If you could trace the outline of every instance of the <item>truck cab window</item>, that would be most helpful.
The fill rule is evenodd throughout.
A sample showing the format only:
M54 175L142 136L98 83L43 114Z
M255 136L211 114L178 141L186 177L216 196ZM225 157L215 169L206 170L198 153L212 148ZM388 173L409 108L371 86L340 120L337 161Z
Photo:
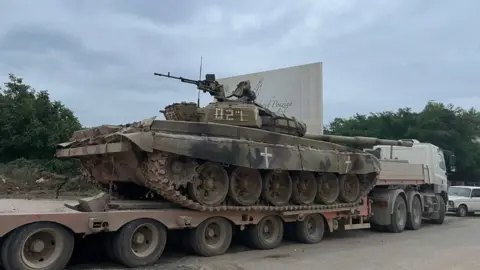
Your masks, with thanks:
M438 164L441 170L446 171L446 165L445 160L443 154L440 149L437 149L437 152L439 160L439 164Z

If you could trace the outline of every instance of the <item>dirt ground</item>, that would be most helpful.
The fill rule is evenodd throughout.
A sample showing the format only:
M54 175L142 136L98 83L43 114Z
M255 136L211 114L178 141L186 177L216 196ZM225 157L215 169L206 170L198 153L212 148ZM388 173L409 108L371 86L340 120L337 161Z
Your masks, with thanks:
M175 253L167 253L162 261L155 266L137 269L148 270L257 270L323 269L342 270L346 269L367 270L394 270L398 269L419 270L445 270L480 269L480 262L477 258L480 253L479 237L480 233L480 216L463 218L448 216L443 226L427 224L421 229L417 231L406 231L400 234L380 233L367 230L338 233L327 236L323 242L313 245L305 245L290 243L285 243L277 249L266 251L250 250L235 244L227 254L220 256L208 258L203 258ZM70 269L74 270L84 269L124 269L106 262L89 258L90 264L79 263ZM83 250L76 250L83 254Z

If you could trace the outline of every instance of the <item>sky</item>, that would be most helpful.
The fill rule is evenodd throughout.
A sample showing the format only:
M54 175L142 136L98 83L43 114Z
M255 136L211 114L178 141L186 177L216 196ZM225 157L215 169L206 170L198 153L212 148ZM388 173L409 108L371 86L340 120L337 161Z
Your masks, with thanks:
M52 99L61 101L76 114L84 126L132 122L158 115L166 105L181 101L196 101L197 93L194 86L153 76L154 72L171 73L182 77L198 78L200 57L203 56L203 71L225 77L316 62L323 62L324 112L323 118L325 125L335 118L407 107L420 111L429 99L467 108L480 108L480 15L480 1L412 0L245 0L241 1L147 0L138 1L116 0L87 1L47 0L38 1L20 0L5 0L0 2L0 81L6 82L9 73L13 73L38 90L48 90ZM206 93L202 98L202 103L208 102L210 98Z

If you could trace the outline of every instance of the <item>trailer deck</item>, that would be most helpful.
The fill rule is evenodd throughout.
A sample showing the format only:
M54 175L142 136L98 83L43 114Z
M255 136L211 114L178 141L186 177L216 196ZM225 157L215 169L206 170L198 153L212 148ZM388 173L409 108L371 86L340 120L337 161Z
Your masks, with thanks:
M30 223L45 221L61 224L68 228L75 233L87 235L104 231L109 232L116 231L130 221L142 218L150 218L158 221L169 229L195 228L206 219L213 217L225 217L236 225L241 225L257 224L263 217L271 215L279 215L286 222L296 221L309 214L321 212L327 221L328 228L331 232L337 228L336 220L350 216L368 216L368 202L357 208L332 209L320 211L310 210L302 211L272 212L207 212L194 211L173 206L168 203L163 203L139 201L114 201L108 202L108 210L102 211L103 205L94 206L93 212L82 208L82 202L87 202L92 206L104 197L100 196L82 199L78 201L72 200L50 200L0 199L0 236L4 236L14 229ZM357 228L356 224L347 224L347 229ZM368 223L362 225L363 228L368 228Z

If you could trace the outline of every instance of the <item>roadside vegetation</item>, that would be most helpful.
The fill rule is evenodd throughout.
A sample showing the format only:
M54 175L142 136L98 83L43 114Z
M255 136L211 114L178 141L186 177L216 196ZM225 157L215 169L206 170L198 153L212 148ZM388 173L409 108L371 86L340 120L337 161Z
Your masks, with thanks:
M61 160L54 157L56 144L68 140L74 131L81 129L82 125L72 111L59 101L51 101L48 91L37 91L22 79L10 73L8 80L0 89L0 196L15 196L21 194L36 196L74 193L75 195L90 193L96 190L92 186L87 184L80 178L78 164L74 159ZM358 114L349 118L337 118L325 128L325 133L330 134L352 136L369 136L388 139L413 138L423 142L430 142L455 153L457 157L457 172L450 177L455 181L477 182L480 178L480 112L474 109L465 109L430 101L421 112L413 112L409 107L397 110L363 115Z
M74 131L83 128L75 115L59 101L52 101L47 91L38 91L29 85L25 83L23 79L10 74L8 80L0 89L0 196L16 195L28 193L33 196L51 195L58 191L63 193L74 192L84 193L92 188L79 180L78 164L75 159L63 160L54 158L55 149L57 143L68 140Z

